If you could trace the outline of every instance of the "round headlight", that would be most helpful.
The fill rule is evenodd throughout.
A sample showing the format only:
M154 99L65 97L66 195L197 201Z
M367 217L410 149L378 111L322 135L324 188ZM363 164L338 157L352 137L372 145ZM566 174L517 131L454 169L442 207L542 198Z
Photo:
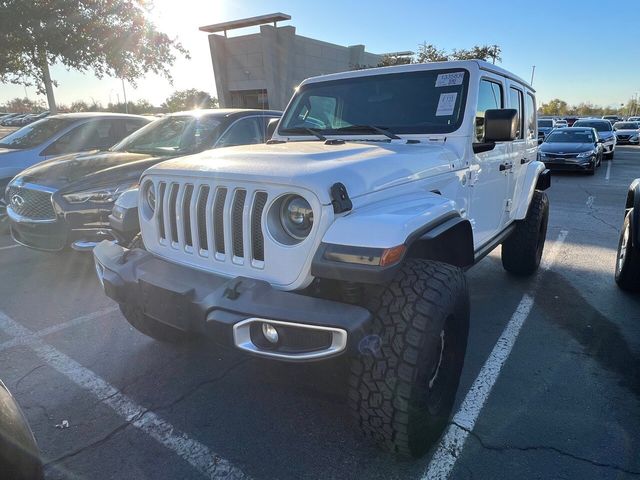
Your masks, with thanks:
M144 199L148 208L149 208L152 213L155 211L156 203L155 187L152 182L148 182L145 186L144 193Z
M310 204L302 197L297 195L291 195L282 202L280 212L280 219L283 229L288 235L297 240L302 240L308 236L313 226L313 211Z

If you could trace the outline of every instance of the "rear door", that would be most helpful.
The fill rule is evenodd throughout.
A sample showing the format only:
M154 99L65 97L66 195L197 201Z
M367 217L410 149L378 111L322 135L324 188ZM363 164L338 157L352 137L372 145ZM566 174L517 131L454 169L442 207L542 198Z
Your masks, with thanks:
M532 92L521 86L512 84L509 92L518 92L510 97L514 101L511 108L515 108L515 102L517 102L520 113L521 120L520 124L521 132L518 139L512 143L512 164L510 184L510 198L511 202L506 206L507 214L504 221L509 224L513 219L518 206L513 204L521 199L524 187L525 178L529 163L536 160L538 144L537 139L537 129L536 108L535 99Z

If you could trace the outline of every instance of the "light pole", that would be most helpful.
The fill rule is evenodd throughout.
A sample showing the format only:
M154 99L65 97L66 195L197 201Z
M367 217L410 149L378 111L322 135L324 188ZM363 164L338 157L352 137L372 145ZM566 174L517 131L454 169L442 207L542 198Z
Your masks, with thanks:
M128 113L128 107L126 94L124 78L121 79L122 83L122 87L124 100L125 106L125 113L129 114Z
M534 75L536 66L534 64L532 67L531 78L530 85L533 86Z

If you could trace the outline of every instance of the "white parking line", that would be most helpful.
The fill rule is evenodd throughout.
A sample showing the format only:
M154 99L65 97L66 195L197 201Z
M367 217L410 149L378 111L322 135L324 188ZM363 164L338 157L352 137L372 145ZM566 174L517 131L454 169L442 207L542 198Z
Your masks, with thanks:
M206 477L212 479L249 479L247 475L213 452L206 446L182 432L153 412L136 403L97 375L63 353L42 341L36 334L1 312L0 313L0 330L11 336L21 338L30 338L27 344L42 360L80 387L91 393L104 404L110 407L127 422L143 431L187 462Z
M81 316L66 322L65 322L51 326L33 333L26 337L15 337L0 344L0 352L13 347L26 344L34 337L42 338L53 333L58 332L67 328L83 324L114 312L118 310L118 306L112 306L104 309Z
M18 244L14 244L12 245L0 247L0 251L5 250L16 248L22 246Z
M610 160L607 164L607 169L605 177L606 182L607 181L609 181L610 177L611 168L612 162L612 160Z
M452 424L448 427L421 480L447 480L464 448L467 437L473 429L478 418L487 400L504 364L508 358L523 325L531 311L534 303L533 293L537 284L537 278L529 293L524 294L520 302L481 370L464 399L460 408L453 418ZM551 268L561 247L566 239L568 232L563 230L541 264L541 270L545 271Z

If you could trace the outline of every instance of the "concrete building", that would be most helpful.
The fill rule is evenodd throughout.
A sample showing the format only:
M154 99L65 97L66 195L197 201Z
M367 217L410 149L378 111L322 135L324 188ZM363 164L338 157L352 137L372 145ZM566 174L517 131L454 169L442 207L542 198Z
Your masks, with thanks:
M209 42L218 97L221 107L284 109L297 85L307 77L349 70L360 67L377 65L382 56L366 52L364 45L342 46L298 35L294 26L278 26L277 22L291 19L289 15L278 13L201 27L200 30L210 33ZM250 26L259 26L259 33L231 37L227 37L227 31Z

